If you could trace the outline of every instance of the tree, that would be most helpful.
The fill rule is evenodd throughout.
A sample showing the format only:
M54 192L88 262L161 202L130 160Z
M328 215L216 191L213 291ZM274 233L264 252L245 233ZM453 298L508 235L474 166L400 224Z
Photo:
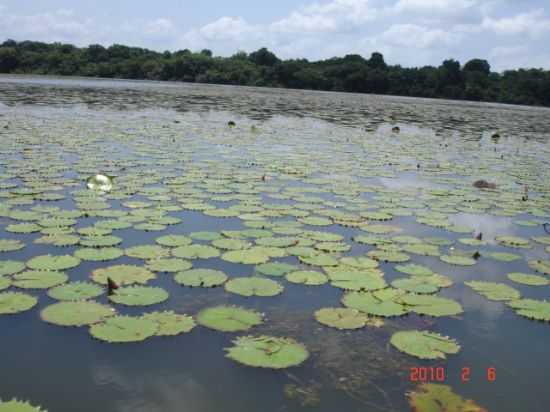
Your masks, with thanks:
M280 61L274 53L270 52L267 48L264 47L254 52L250 53L249 59L256 64L262 66L273 66Z
M370 58L367 62L367 64L370 68L374 69L385 70L387 69L387 65L384 60L384 58L382 54L378 52L373 52Z
M213 55L211 50L207 49L202 49L204 50L201 50L200 54L201 54L208 57L212 57L212 55Z
M485 74L487 77L490 73L490 65L486 60L478 59L472 59L465 64L463 68L464 73L465 72L479 72Z
M16 49L11 47L0 47L0 72L4 73L8 73L15 69L18 65L18 58Z

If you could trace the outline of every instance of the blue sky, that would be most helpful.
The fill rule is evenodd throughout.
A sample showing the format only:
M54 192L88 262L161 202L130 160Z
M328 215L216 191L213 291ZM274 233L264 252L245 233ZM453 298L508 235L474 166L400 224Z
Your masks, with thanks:
M374 51L383 52L387 62L404 66L439 65L443 59L452 57L464 62L474 57L486 58L497 71L521 67L541 67L550 70L550 5L548 0L341 0L293 1L287 0L263 1L253 0L214 1L158 0L154 1L108 0L79 1L69 0L0 0L0 41L6 39L69 42L80 46L96 43L107 45L118 43L161 50L210 48L216 55L229 56L240 50L249 52L265 46L283 58L303 57L314 60L353 53L369 56Z

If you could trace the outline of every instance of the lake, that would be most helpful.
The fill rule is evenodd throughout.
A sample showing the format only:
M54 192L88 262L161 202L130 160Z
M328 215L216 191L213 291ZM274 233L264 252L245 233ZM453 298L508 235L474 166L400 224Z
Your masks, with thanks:
M547 411L550 400L547 381L550 358L550 235L543 225L550 222L550 109L480 103L310 91L160 82L1 75L0 80L0 311L1 349L0 400L18 398L50 412L143 411L411 411L441 410L454 403L472 411ZM109 191L87 186L89 177L105 174L113 185ZM120 287L109 296L105 287L107 275ZM480 178L496 185L495 189L472 186Z

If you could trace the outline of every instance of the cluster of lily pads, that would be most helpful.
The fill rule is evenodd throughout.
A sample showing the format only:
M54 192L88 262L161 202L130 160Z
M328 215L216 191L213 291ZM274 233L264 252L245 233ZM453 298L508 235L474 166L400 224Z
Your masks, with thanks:
M284 294L287 288L332 288L341 294L341 306L325 307L310 313L320 324L343 331L383 326L391 318L414 314L433 317L456 316L468 309L442 292L455 284L454 270L474 270L482 261L523 262L527 271L504 274L503 279L523 286L544 287L550 284L549 238L540 225L550 218L549 171L526 172L521 163L538 155L533 147L525 147L514 159L504 163L492 150L467 141L448 145L441 161L436 142L418 135L393 137L343 131L316 147L316 133L283 137L271 129L252 132L236 127L207 130L198 122L188 122L185 129L138 126L130 131L110 124L111 144L99 145L102 139L80 132L74 123L75 137L58 137L54 130L21 134L2 149L4 165L8 151L20 154L0 176L0 215L4 232L0 252L9 256L0 264L0 315L29 311L38 303L34 290L47 290L48 297L58 301L40 310L42 320L59 326L87 326L92 337L115 344L189 332L198 324L221 332L244 333L264 322L264 314L243 306L225 305L206 307L193 316L172 311L147 311L138 316L119 315L119 307L158 305L170 299L169 291L154 285L157 276L168 276L184 288L221 288L230 296L269 298ZM310 356L304 345L291 337L260 335L238 335L226 350L226 356L248 366L278 368L300 365ZM421 359L442 359L461 350L457 340L432 331L405 328L392 334L388 341L399 351ZM550 322L550 302L526 297L508 283L488 281L480 277L464 284L491 300L504 301L517 315ZM476 228L456 221L467 214L508 220L511 228L489 237L475 237ZM410 173L431 184L395 188L385 183ZM251 276L224 272L202 264L221 260L253 272ZM219 230L188 231L186 222L196 219L213 222ZM97 265L83 282L72 277L83 260ZM496 189L477 189L471 184L480 173L497 182ZM46 251L25 261L11 257L34 244ZM97 301L105 294L108 277L120 286L103 304ZM133 230L151 239L148 243L126 246ZM515 235L515 230L528 227L539 231L528 237ZM445 274L436 272L425 262L430 260L446 267ZM272 150L274 143L294 148L283 155ZM486 166L480 167L467 156L484 157ZM386 275L394 269L401 276L389 282ZM529 200L522 200L524 184L530 186ZM62 155L74 155L76 160L66 161ZM512 149L502 148L503 155L509 156ZM123 257L134 263L119 263Z

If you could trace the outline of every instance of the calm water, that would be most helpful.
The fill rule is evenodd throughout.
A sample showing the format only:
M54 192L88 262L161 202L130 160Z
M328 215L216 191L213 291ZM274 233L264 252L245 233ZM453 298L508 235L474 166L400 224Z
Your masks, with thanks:
M110 209L130 211L120 203L132 200L178 205L192 199L223 209L240 203L239 199L219 199L224 193L255 196L255 204L274 211L281 205L314 204L317 215L336 210L356 215L367 210L353 207L355 199L366 200L369 208L403 208L413 213L377 223L398 227L403 235L449 238L456 249L475 251L457 240L473 236L417 223L415 214L445 210L450 222L483 232L488 244L481 250L517 253L522 259L505 263L483 256L471 267L449 265L435 257L410 254L412 263L423 264L455 282L437 294L461 302L465 312L458 316L434 318L415 315L386 319L383 327L341 331L318 324L312 314L321 307L340 307L344 290L330 285L302 286L274 277L286 288L279 296L247 298L218 289L186 288L175 283L170 273L160 273L150 284L170 292L169 300L148 308L116 307L120 313L138 315L145 311L168 310L194 315L201 309L219 304L235 304L266 313L266 322L248 333L293 337L306 345L312 356L302 365L281 371L247 368L223 356L237 334L220 332L198 326L188 333L172 337L154 337L138 344L109 344L90 338L87 327L63 328L41 321L40 310L56 301L43 290L24 291L39 298L38 306L19 314L0 317L0 399L22 398L51 412L88 411L337 411L409 411L406 393L416 388L408 378L411 366L444 366L447 386L491 411L548 411L550 402L547 379L550 362L550 324L522 318L502 302L489 301L462 283L471 279L507 283L529 299L549 299L550 286L527 286L511 282L505 275L511 272L535 273L526 263L533 259L550 259L544 245L531 241L531 249L504 248L493 240L498 235L545 236L541 223L550 222L550 109L378 96L190 84L1 76L0 81L0 171L2 182L29 188L40 182L66 197L57 201L11 202L12 209L28 210L40 204L75 210L74 193L85 188L84 178L97 171L105 171L125 183L136 183L136 193L120 199L105 197ZM245 229L246 218L216 218L186 208L166 214L183 220L162 230L149 232L132 228L112 231L123 239L121 248L153 243L159 235ZM399 352L388 343L393 332L405 329L431 330L458 340L462 350L443 361L424 361ZM26 261L37 254L72 254L78 246L59 247L33 243L41 233L17 234L3 230L15 220L1 214L1 239L19 239L27 245L21 250L1 253L0 258ZM352 249L337 256L363 256L376 247L353 242L352 237L364 233L361 229L335 224L307 229L339 233ZM193 260L193 266L223 270L230 278L255 274L255 266L230 263L219 258ZM67 272L71 280L88 280L93 269L116 264L144 264L141 260L124 256L109 262L84 262ZM187 196L168 190L164 199L151 200L151 194L141 190L147 187L171 188L165 182L184 176ZM465 202L453 202L432 192L436 188L450 191L475 203L486 203L485 209L468 213ZM303 405L306 399L285 397L284 386L292 383L320 398L313 406ZM481 193L470 185L479 176L500 184L497 195ZM402 276L392 263L381 263L387 283ZM290 215L272 213L266 220L277 223L296 219ZM79 218L74 228L91 226L102 217ZM530 202L510 201L521 197L525 182L530 186ZM3 203L13 201L8 184L1 191ZM303 267L295 256L273 259ZM469 382L461 382L461 371L467 366L471 371ZM496 368L496 381L489 382L486 374L489 367ZM497 130L501 136L497 143L489 137ZM238 126L229 130L227 120L234 120ZM399 124L399 136L389 130ZM529 220L532 227L516 223ZM106 295L96 300L108 304Z

